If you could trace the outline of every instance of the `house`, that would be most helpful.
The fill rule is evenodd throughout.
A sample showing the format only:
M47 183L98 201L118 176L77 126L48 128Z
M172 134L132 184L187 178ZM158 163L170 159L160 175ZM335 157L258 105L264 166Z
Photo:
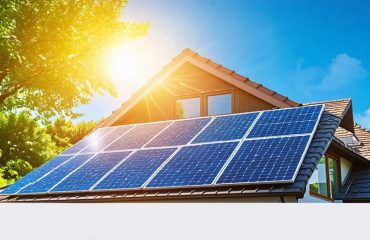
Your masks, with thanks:
M119 108L98 124L97 129L123 125L141 124L178 119L242 113L279 109L303 108L322 104L325 108L320 117L305 155L298 169L293 182L270 183L245 185L175 188L151 189L129 189L125 191L95 191L65 192L27 195L7 194L2 195L2 201L83 202L162 201L203 202L365 202L370 201L370 146L370 131L354 123L351 99L344 99L321 102L305 103L299 103L261 85L223 66L208 59L189 49L185 49ZM48 173L51 177L53 172Z

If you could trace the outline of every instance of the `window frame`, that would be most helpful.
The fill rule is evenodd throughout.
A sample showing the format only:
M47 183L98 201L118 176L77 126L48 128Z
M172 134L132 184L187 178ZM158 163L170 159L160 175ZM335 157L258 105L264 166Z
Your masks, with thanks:
M176 104L178 100L182 100L195 98L199 98L200 100L200 117L204 116L203 115L202 110L202 96L199 94L188 94L190 95L176 96L173 102L173 118L176 119L189 119L187 118L177 118L176 114L176 110L177 104ZM193 118L195 117L191 117L189 118Z
M174 97L173 106L173 114L172 114L174 119L180 119L182 118L177 118L176 113L176 102L179 100L194 98L199 98L200 100L200 117L209 116L218 116L216 115L208 115L208 96L215 96L220 95L231 94L231 114L235 112L235 106L234 108L235 98L234 89L230 89L228 90L222 90L214 91L199 93L189 94L176 96ZM224 114L218 114L221 115L226 115Z
M207 93L204 94L204 110L205 116L211 116L224 115L226 114L221 114L209 115L208 112L208 97L213 96L223 95L227 95L230 94L231 96L231 113L228 114L230 114L234 113L234 91L228 90L222 90L224 91L220 91Z
M342 186L341 169L341 165L340 156L334 153L330 152L329 152L324 155L325 159L326 168L325 170L326 176L326 180L327 190L329 194L329 196L326 196L316 192L313 192L309 190L309 196L310 195L314 197L318 198L332 202L334 202L333 194L331 184L329 168L329 158L334 159L332 160L337 161L338 165L338 169L339 185L340 183L339 188L343 187ZM308 188L309 189L309 185Z

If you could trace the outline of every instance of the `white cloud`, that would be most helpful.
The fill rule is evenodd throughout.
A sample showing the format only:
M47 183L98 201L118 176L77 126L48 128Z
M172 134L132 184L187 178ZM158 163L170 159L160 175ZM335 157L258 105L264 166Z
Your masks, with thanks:
M310 66L304 66L304 59L298 59L297 62L296 68L288 78L293 79L294 87L300 92L308 96L311 96L319 91L324 91L345 90L346 88L367 78L368 74L367 70L362 65L361 61L344 53L342 53L335 56L332 60L326 67Z
M369 129L370 129L370 108L366 110L364 114L357 114L356 116L357 120L360 125Z
M342 88L346 85L354 83L355 81L364 80L367 76L367 72L362 65L361 61L348 55L344 53L342 54L338 54L332 61L332 63L328 66L326 74L321 81L320 86L325 88L328 90L334 90Z

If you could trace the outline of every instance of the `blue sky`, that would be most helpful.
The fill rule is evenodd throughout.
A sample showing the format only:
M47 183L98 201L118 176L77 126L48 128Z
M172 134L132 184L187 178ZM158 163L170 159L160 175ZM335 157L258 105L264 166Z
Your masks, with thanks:
M145 73L141 78L150 78L183 49L188 47L270 88L299 102L308 102L352 97L353 101L356 121L370 128L370 1L320 1L292 1L285 0L263 1L232 1L192 0L188 1L160 0L131 0L122 12L122 18L127 20L150 21L150 29L148 35L137 41L136 46L145 50L145 59L154 59L149 67L144 65ZM145 80L123 79L118 83L121 95L115 99L109 96L95 98L90 105L78 108L87 115L83 119L97 119L109 115L111 111L118 107L123 100L128 98L133 89L143 84Z

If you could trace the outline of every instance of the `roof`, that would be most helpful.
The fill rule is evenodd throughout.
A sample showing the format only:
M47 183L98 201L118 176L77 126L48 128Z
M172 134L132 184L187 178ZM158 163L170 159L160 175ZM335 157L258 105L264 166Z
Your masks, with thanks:
M163 81L169 77L173 72L186 62L190 63L204 70L249 93L279 108L300 106L301 104L290 99L262 85L251 80L247 77L241 75L236 72L200 55L196 52L189 49L184 49L180 54L175 57L172 61L161 69L162 70L152 78L141 88L132 95L132 97L125 102L109 116L102 120L97 126L97 128L111 125L121 117L143 98L146 95Z
M290 196L303 197L307 183L312 174L315 169L316 165L329 146L334 137L334 133L340 122L340 118L326 111L322 115L315 133L307 153L298 172L296 179L293 183L275 184L252 185L228 187L213 186L200 188L198 187L183 189L148 190L99 192L58 194L36 195L29 195L11 196L1 201L16 201L20 202L37 201L70 201L74 202L83 201L109 201L166 200L193 198L191 199L200 198L245 197L272 196Z

